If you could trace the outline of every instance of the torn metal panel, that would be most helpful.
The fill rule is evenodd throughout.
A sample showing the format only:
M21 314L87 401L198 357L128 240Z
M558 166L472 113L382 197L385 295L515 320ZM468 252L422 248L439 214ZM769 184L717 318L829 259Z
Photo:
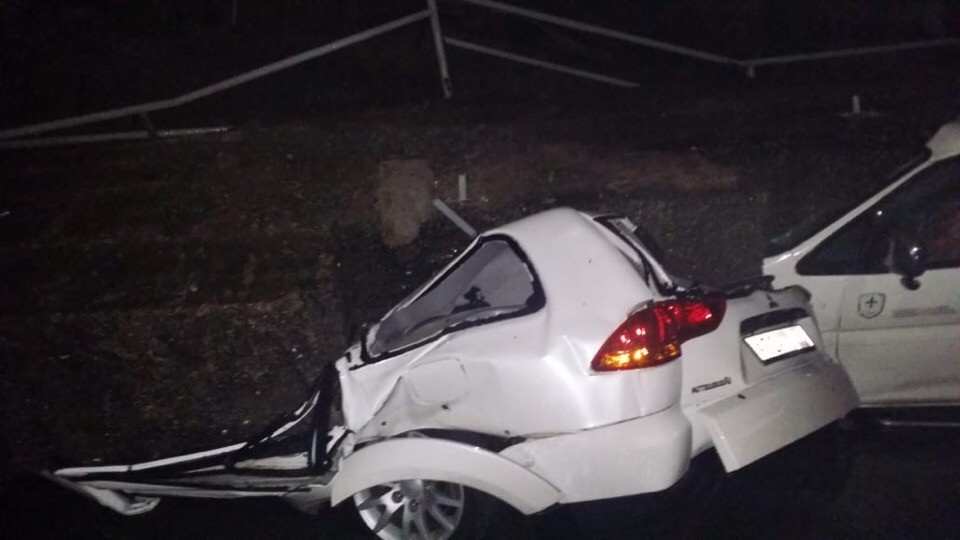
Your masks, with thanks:
M609 334L637 304L653 299L656 293L638 277L633 265L590 217L568 209L559 209L517 222L482 235L468 250L425 286L388 313L380 323L371 328L365 342L371 364L347 369L344 360L339 365L349 427L363 438L388 436L421 427L447 427L465 421L464 430L501 435L521 435L568 432L618 422L668 408L679 386L679 366L607 376L590 373L589 360ZM470 268L488 269L493 266L498 269L490 281L498 286L485 293L492 300L474 311L496 308L496 295L504 295L504 305L527 298L515 311L523 316L495 311L493 319L460 321L457 314L418 337L424 347L407 351L408 343L395 337L403 323L414 327L444 310L435 306L469 306L469 294L477 280L460 279L460 274L485 275ZM458 360L464 366L467 390L459 403L430 409L412 401L403 376L412 368L444 357ZM530 270L528 276L514 272L522 260ZM509 247L515 256L503 257Z
M848 376L837 363L806 364L808 365L742 391L738 394L699 410L696 414L703 419L727 471L734 471L834 421L839 413L846 414L858 406L859 402Z

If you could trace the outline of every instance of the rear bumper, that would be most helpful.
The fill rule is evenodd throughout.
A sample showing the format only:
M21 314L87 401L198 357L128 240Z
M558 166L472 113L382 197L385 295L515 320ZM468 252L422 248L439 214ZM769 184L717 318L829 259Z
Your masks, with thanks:
M859 398L847 374L838 363L816 362L798 368L746 389L736 395L703 408L691 414L692 420L702 422L710 435L726 470L730 472L741 468L841 418L859 405Z

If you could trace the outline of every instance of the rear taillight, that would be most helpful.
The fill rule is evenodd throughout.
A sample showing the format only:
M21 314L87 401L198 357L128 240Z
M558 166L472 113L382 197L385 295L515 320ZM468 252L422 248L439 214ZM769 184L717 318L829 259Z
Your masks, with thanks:
M680 344L688 340L711 332L719 326L725 313L726 301L722 298L704 298L700 299L682 299L659 302L634 313L604 342L591 364L594 371L612 371L650 367L666 363L679 357L681 353Z

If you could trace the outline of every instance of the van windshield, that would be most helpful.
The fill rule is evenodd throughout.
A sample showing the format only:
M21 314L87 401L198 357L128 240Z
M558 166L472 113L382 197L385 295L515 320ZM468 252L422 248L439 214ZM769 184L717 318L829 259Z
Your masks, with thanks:
M839 219L863 202L863 198L857 198L852 201L848 198L828 199L801 221L791 224L772 235L765 246L763 255L767 257L776 255L795 247L835 221ZM931 153L929 149L925 151L898 167L890 174L886 178L879 187L873 189L874 194L899 179L905 174L926 161Z

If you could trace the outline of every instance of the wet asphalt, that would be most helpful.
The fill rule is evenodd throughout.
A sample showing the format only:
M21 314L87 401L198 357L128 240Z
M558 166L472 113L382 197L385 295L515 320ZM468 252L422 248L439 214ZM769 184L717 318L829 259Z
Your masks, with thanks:
M657 497L639 496L564 507L530 518L506 514L497 536L513 538L947 538L960 536L960 430L947 428L907 428L885 429L861 426L853 430L830 429L817 433L732 475L719 472L715 454L708 454L697 460L691 474L698 481L677 492ZM128 539L178 538L239 539L281 538L302 539L357 539L366 537L349 507L323 510L316 516L301 513L276 500L203 501L167 499L148 515L124 518L32 475L17 475L0 498L0 538L105 538Z

